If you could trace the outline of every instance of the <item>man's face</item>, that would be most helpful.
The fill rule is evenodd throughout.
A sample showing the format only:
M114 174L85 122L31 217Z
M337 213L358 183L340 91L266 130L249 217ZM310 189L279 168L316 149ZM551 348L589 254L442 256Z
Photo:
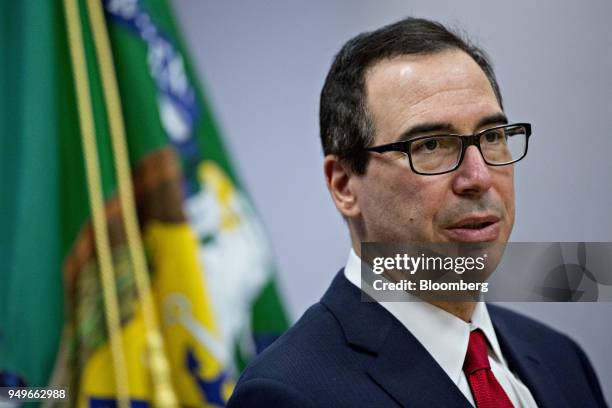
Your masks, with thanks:
M513 166L493 167L486 165L477 147L471 146L466 151L461 166L453 172L440 175L419 175L412 171L405 155L399 152L371 153L366 175L349 178L360 214L356 217L362 241L435 242L461 241L472 242L492 241L506 242L511 232L514 220ZM430 129L416 132L414 136L451 133L470 134L504 122L502 111L485 74L472 58L460 50L449 50L437 54L422 56L402 56L376 63L366 74L367 107L374 126L375 146L403 140L407 132L417 127Z

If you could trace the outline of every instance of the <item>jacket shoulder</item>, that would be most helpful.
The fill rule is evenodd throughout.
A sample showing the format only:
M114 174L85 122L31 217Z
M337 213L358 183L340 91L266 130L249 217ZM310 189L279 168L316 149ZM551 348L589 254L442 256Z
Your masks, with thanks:
M241 381L240 386L236 388L231 398L228 402L227 408L240 407L263 407L268 406L294 408L308 408L317 406L309 400L307 396L293 388L289 385L274 379L262 378L254 378L249 380Z
M603 394L599 380L588 357L581 347L572 339L566 335L542 323L516 312L494 305L487 305L496 330L500 329L507 335L511 335L515 340L529 345L529 349L539 357L546 365L550 374L564 384L564 388L572 395L578 395L582 392L594 397L599 406L607 406ZM569 383L565 382L567 377L572 379ZM572 373L571 377L568 377L568 373Z
M340 372L351 364L350 358L352 353L347 353L347 345L341 328L332 313L322 303L317 303L309 308L299 320L287 331L252 361L243 373L236 387L237 390L251 381L265 379L280 382L296 389L312 390L326 385L319 382Z

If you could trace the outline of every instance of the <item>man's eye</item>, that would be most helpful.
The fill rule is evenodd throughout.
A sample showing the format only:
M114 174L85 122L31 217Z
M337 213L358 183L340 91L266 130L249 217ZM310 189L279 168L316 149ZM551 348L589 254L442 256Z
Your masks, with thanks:
M443 138L435 138L419 140L412 144L411 153L414 154L432 155L445 154L456 151L456 150L460 145L458 147L456 139Z
M490 143L494 143L503 139L503 136L501 132L489 132L484 135L485 139L486 142Z
M424 140L416 142L412 145L412 153L427 153L435 151L439 146L439 141L435 140Z
M437 146L438 148L439 142L436 140L430 140L426 142L425 141L424 145L427 150L431 151L436 149Z

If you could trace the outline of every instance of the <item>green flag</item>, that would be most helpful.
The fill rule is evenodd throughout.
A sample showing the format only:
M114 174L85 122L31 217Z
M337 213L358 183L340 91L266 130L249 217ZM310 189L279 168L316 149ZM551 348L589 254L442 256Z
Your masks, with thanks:
M0 101L0 250L0 382L9 385L46 383L54 362L63 321L62 254L60 207L61 188L59 162L58 91L55 79L58 68L55 55L56 39L53 17L56 11L53 2L21 2L3 1L0 13L0 51L2 58L0 65L1 96Z
M221 136L197 80L166 1L102 1L103 18L96 20L96 1L67 0L63 3L27 1L2 5L2 49L10 63L2 67L3 94L1 151L2 231L0 290L0 383L9 384L70 386L72 404L97 406L121 397L121 386L130 400L150 404L156 383L149 375L157 355L167 362L171 387L180 404L223 405L231 391L231 386L246 362L282 333L287 323L274 280L274 264L263 228L225 150ZM121 170L122 156L117 146L122 139L127 148L127 174ZM143 286L139 269L145 270L153 302L146 302L147 285ZM137 261L141 240L146 254L146 266L140 269ZM156 332L164 339L160 348L150 346ZM130 236L130 219L138 225L138 237ZM96 212L96 182L103 204ZM109 246L109 256L104 256L104 241ZM128 197L134 198L134 217ZM110 53L103 54L106 40Z

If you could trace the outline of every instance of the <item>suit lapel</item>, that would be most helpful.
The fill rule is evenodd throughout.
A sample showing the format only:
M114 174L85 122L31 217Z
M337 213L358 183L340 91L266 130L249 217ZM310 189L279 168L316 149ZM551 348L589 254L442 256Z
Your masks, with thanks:
M497 314L491 313L491 317L503 354L507 361L510 369L517 374L517 375L530 391L539 408L570 408L566 401L563 397L563 393L559 386L553 379L554 377L544 363L530 345L520 337L514 334L510 326L500 319ZM489 307L490 312L495 309Z
M377 385L402 406L421 408L436 406L469 408L471 405L454 383L432 357L411 333L385 309L375 302L361 301L361 291L348 281L341 270L324 296L321 301L336 317L344 332L347 342L356 349L373 355L372 362L367 368L367 373Z
M455 384L413 335L408 332L398 321L394 320L392 326L385 342L379 352L378 357L368 369L368 373L375 382L395 399L401 406L422 408L436 406L469 408L470 404Z

